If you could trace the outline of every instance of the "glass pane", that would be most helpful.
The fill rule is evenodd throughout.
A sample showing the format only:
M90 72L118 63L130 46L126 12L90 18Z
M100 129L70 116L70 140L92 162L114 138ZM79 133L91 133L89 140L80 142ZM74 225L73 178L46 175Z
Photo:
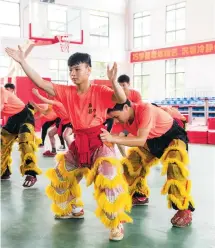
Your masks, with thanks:
M66 71L59 71L59 81L67 81L68 76L68 72Z
M67 21L67 15L66 8L64 7L59 6L55 5L48 5L48 21L52 21L57 22L66 23Z
M59 60L59 70L63 70L67 71L67 66L68 68L67 64L67 61L65 60Z
M185 8L180 9L176 10L176 29L184 29L185 27Z
M0 66L5 67L9 67L11 59L7 56L0 56Z
M133 65L133 72L134 76L139 75L141 75L141 63L137 63Z
M138 19L134 19L134 37L137 37L142 36L142 18L136 18Z
M181 41L185 40L185 30L179 30L181 31L176 31L176 39L177 41Z
M150 77L149 75L147 76L143 76L142 79L142 89L141 94L143 99L148 99L149 97L149 89L150 81Z
M141 92L142 88L141 81L141 76L134 76L134 89L135 89L140 92Z
M171 42L175 41L175 37L176 33L177 32L174 31L166 33L166 43L173 43Z
M19 20L20 22L20 13L19 4L4 1L0 1L0 23L3 24L20 25ZM15 37L14 35L10 35L10 37Z
M50 70L51 81L52 80L58 80L58 71L56 70Z
M109 34L109 26L108 22L109 22L107 17L102 17L98 16L90 15L90 34L106 36L110 35Z
M146 63L148 62L144 62L143 64L142 62L142 74L140 75L149 75L150 74L150 70L151 64L150 62Z
M175 4L171 5L170 5L166 7L166 10L169 11L175 9L176 5L175 7Z
M66 33L67 29L66 31L66 24L57 22L48 22L49 29L52 30L62 31L62 32Z
M175 10L173 11L167 12L166 25L166 31L171 31L175 30L176 26L175 28Z
M184 93L185 83L185 73L177 73L176 76L176 97L183 97Z
M147 17L143 17L142 20L142 33L145 37L145 35L149 35L151 32L151 16L145 16Z
M181 8L186 7L186 2L184 2L176 4L176 8Z
M177 59L176 62L176 72L185 72L185 64L184 66L185 60L183 59Z
M140 47L144 48L144 49L149 47L151 42L151 36L145 36L147 37L142 37L142 46Z
M165 87L166 93L166 97L175 97L175 74L166 74L166 89Z
M176 64L175 60L166 60L166 74L171 73L175 73L176 68L174 67L176 67L175 62Z
M0 24L0 35L3 37L20 37L20 26L15 26Z
M57 69L58 71L58 60L50 60L49 68L52 69Z
M134 48L141 48L142 47L141 40L142 42L142 37L138 37L140 38L134 38Z
M109 37L101 37L100 35L99 39L100 37L100 46L103 47L108 47L109 43Z

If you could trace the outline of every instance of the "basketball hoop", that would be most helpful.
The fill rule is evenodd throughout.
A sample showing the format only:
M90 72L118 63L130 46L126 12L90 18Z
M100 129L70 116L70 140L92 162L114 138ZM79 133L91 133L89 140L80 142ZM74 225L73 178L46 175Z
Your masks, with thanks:
M70 42L69 37L68 35L63 35L65 36L57 36L58 39L60 44L61 52L69 53Z

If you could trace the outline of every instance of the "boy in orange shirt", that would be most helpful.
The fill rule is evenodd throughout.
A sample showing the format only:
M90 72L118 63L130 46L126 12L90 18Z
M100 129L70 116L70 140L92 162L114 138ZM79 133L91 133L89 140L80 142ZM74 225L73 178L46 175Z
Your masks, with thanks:
M192 220L191 211L194 211L194 206L192 198L190 194L191 186L191 181L187 179L189 172L187 168L188 160L188 152L187 154L188 140L187 135L184 129L180 127L177 123L168 113L157 107L147 103L143 103L131 105L129 101L127 101L123 104L117 104L111 109L108 112L110 116L122 124L122 130L126 130L134 136L130 137L126 137L112 136L110 133L103 129L103 133L100 135L103 142L109 142L132 147L128 152L127 157L122 159L122 163L124 167L124 174L129 185L130 194L133 195L135 191L147 196L149 195L149 189L147 185L146 177L149 173L151 167L159 162L159 159L163 165L162 175L167 174L167 181L163 187L162 194L168 194L168 205L178 211L172 219L171 221L173 226L184 227L190 224Z
M131 206L131 199L128 193L128 186L124 178L121 164L117 159L115 154L114 147L107 144L103 144L99 136L101 132L101 128L106 119L107 109L113 107L116 102L122 103L126 101L126 97L123 90L116 81L117 67L116 62L110 71L108 67L108 75L109 79L112 83L113 90L105 86L97 85L91 85L89 79L91 72L91 59L89 55L84 53L76 53L70 56L68 60L68 64L70 72L70 77L75 86L56 85L43 80L25 61L23 52L20 47L18 51L6 47L6 52L20 64L26 73L38 87L44 90L63 104L68 116L69 120L73 124L75 139L66 154L62 154L57 157L58 162L56 168L48 170L47 174L51 182L47 189L48 196L53 200L52 209L58 218L62 219L69 218L84 218L83 204L81 200L80 181L85 174L88 185L95 184L95 196L98 206L96 213L106 227L110 228L110 234L109 239L117 241L123 239L124 234L123 223L133 221L125 212L130 210Z
M9 91L2 87L1 88L1 115L9 117L7 122L5 126L1 129L1 179L10 179L11 170L10 166L12 161L11 156L12 147L14 142L18 138L19 145L19 149L21 153L21 164L20 169L22 176L27 175L22 187L31 187L36 183L37 179L36 175L43 173L40 169L36 164L36 160L35 151L38 144L38 141L35 136L34 131L34 108L30 105L26 105L15 95Z

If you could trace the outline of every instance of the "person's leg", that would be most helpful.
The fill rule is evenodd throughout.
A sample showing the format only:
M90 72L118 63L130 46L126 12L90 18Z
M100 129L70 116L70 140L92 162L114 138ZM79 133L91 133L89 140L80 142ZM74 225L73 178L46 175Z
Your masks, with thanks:
M130 148L127 153L127 157L122 159L121 162L124 168L124 175L126 179L129 186L129 192L132 197L133 206L138 205L143 205L147 203L148 203L148 199L150 192L149 187L148 187L146 178L149 173L150 169L150 167L158 163L159 160L148 151L146 147L144 148Z
M172 209L178 210L174 217L172 218L171 222L173 226L182 227L188 226L192 221L192 216L191 212L194 211L194 203L192 198L190 194L191 190L191 182L188 178L189 172L187 166L189 161L188 154L186 149L186 145L182 140L174 139L165 151L161 159L163 166L162 175L167 174L167 181L163 187L162 194L168 194L168 204L169 208L174 208Z
M1 130L1 179L9 179L11 174L11 167L12 159L11 157L12 147L18 135L14 134L12 134L5 129L4 130L4 126Z
M73 140L73 135L72 137L73 131L71 127L66 127L64 131L63 129L63 139L65 140L68 147L70 146Z
M44 146L45 142L45 140L47 133L48 129L56 122L54 121L48 121L44 123L42 127L42 132L41 136L42 142L41 146Z
M40 175L42 172L40 168L36 165L36 157L35 152L37 148L38 144L37 143L37 139L35 136L34 127L32 124L26 123L22 125L21 125L18 136L19 145L19 149L21 154L21 164L20 169L22 176L26 175L25 182L24 180L23 187L29 187L33 186L36 182L37 180L36 175Z
M116 157L114 149L115 148L104 145L96 151L93 158L94 163L92 168L87 178L87 184L89 185L94 182L95 196L96 201L98 206L96 210L96 215L102 222L106 227L110 229L110 240L114 240L117 241L122 239L124 235L123 223L128 223L133 221L125 212L130 212L131 207L132 205L131 198L128 192L128 186L123 175L123 170L122 166L120 162Z
M58 154L56 157L57 163L56 167L47 171L46 175L50 180L50 185L46 189L46 193L49 198L53 201L52 206L52 210L55 214L55 218L61 219L76 218L84 218L83 203L81 197L81 189L79 183L83 176L89 169L78 169L77 164L73 151L69 150L66 154Z
M49 130L48 135L50 140L51 146L51 150L52 151L48 150L43 153L44 156L53 157L56 155L56 141L54 136L57 134L57 128L58 127L54 126Z

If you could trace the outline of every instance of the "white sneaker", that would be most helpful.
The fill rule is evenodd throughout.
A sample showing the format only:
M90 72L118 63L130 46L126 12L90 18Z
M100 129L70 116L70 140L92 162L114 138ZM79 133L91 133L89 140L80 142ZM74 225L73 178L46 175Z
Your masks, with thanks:
M56 150L61 151L65 151L67 149L62 145Z
M55 215L55 219L83 219L84 217L84 212L83 207L81 210L77 212L78 211L75 211L67 215L61 215L63 216L57 215Z
M118 224L120 225L116 228L111 229L110 231L110 235L109 239L113 241L119 241L123 239L124 235L124 228L122 224Z

